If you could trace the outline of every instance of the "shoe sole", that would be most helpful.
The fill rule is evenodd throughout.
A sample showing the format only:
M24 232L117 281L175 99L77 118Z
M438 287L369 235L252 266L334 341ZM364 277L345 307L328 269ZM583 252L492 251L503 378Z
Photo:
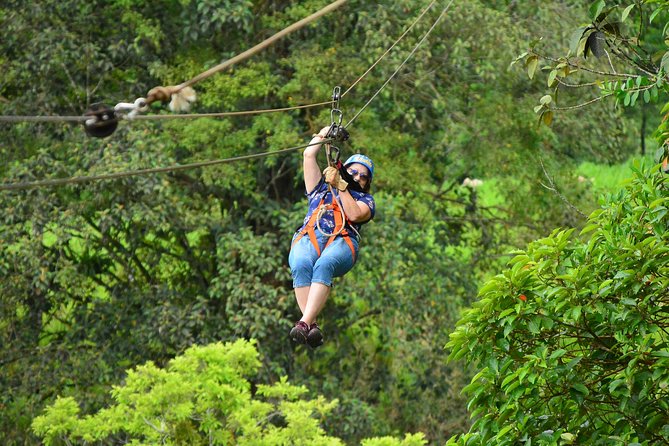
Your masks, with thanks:
M294 329L291 330L290 334L290 338L291 338L293 342L300 344L305 344L307 341L307 336L305 336L303 332L294 328Z
M316 348L324 344L324 340L323 336L321 332L320 332L313 335L311 335L311 333L308 334L306 340L307 344L312 348Z

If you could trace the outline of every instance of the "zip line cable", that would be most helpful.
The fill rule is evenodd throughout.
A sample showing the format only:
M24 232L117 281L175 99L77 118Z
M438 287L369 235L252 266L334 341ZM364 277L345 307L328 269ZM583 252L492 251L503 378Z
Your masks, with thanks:
M437 19L410 53L392 74L367 102L351 119L343 128L348 128L387 85L391 81L407 62L415 53L420 46L426 39L449 9L454 0L450 0L447 6L442 11Z
M254 55L285 36L300 29L344 4L348 0L337 0L309 16L294 23L249 49L221 63L178 85L165 87L161 86L155 87L149 91L146 98L139 98L133 103L121 103L116 106L131 112L128 115L130 119L138 119L136 112L144 110L152 103L158 100L166 103L171 98L177 96L184 89ZM85 122L91 120L91 116L0 116L0 122ZM276 112L317 106L332 103L328 102L261 111L257 110L245 112L231 112L216 114L203 114L197 117L215 117ZM180 113L177 117L195 117ZM155 115L167 117L167 115ZM152 119L163 119L161 118L148 118Z
M285 153L332 141L330 138L317 143L302 145L273 151L228 158L212 160L172 166L153 168L140 169L99 175L70 177L20 183L14 183L0 184L0 191L15 190L23 190L43 187L56 186L88 182L99 180L108 180L141 175L172 172L229 163L246 160L265 157L273 155Z
M137 115L130 119L134 120L148 120L171 119L188 119L210 117L220 117L250 115L269 113L281 112L327 105L332 104L331 100L317 103L280 108L251 110L231 112L218 112L195 114L187 114L181 113L165 115ZM0 122L9 122L13 123L18 122L86 122L91 116L16 116L6 115L0 117Z
M0 191L11 190L20 190L87 182L98 180L106 180L147 174L171 172L234 162L244 160L264 157L288 152L305 148L315 144L307 144L275 151L207 161L172 166L126 171L108 174L62 178L29 182L11 183L0 184ZM349 127L396 75L422 44L433 30L450 7L454 0L451 0L433 24L409 54L391 75L349 122L344 127ZM423 16L426 11L437 1L433 1L419 18ZM324 140L316 144L328 143L333 140ZM392 46L396 44L407 33L405 32ZM375 64L389 52L387 50ZM356 83L370 71L369 69ZM230 112L239 114L245 112ZM417 22L415 21L410 28ZM329 101L323 104L333 102ZM184 115L176 115L183 117Z
M135 120L186 119L213 117L220 117L250 115L266 113L281 112L327 105L334 101L326 101L317 103L289 107L270 109L252 110L232 112L216 112L210 113L188 114L183 113L163 115L136 115L130 119ZM84 122L90 119L90 116L12 116L8 115L4 116L0 116L0 122ZM389 48L357 79L348 88L341 96L342 98L346 95L375 68L386 55L394 48L437 2L437 0L433 0ZM304 19L309 20L313 15ZM315 14L319 14L323 12L322 10Z
M342 97L346 96L378 63L403 39L406 35L422 18L432 7L438 0L433 0L414 21L394 43L372 64L365 73L358 78L341 96Z

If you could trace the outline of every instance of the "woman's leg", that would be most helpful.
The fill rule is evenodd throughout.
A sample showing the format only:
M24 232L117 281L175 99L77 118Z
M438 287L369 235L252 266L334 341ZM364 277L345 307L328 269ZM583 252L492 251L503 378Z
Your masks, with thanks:
M301 321L303 321L309 325L313 323L325 304L330 293L331 287L322 283L314 282L309 289L308 297Z
M304 314L307 303L310 290L311 286L305 286L303 287L299 287L294 289L297 302L301 312Z
M317 316L323 308L327 300L330 293L333 278L342 276L352 268L355 262L353 253L345 240L341 237L337 237L328 247L324 249L321 255L314 264L312 275L312 282L308 294L306 306L303 312L303 316L301 320L310 325L315 321ZM357 248L357 243L354 241L354 247Z
M296 242L293 242L289 255L289 263L293 280L293 285L297 302L302 313L304 313L312 280L313 270L314 265L318 258L318 253L313 246L308 236L304 236Z

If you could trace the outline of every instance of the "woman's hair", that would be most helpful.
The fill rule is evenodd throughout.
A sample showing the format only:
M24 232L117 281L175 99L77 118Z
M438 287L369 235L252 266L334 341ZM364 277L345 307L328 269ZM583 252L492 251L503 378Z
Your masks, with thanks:
M366 183L364 187L362 188L365 193L369 193L371 186L372 180L373 179L369 178Z

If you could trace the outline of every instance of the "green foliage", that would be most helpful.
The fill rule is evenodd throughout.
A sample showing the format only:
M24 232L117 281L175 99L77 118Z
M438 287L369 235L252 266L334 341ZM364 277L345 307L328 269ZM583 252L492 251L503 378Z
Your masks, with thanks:
M602 165L590 162L581 163L578 167L579 181L588 185L590 190L598 197L602 195L606 195L612 192L621 189L629 180L631 169L635 162L640 162L653 163L651 156L642 159L636 158L629 159L625 163L610 165Z
M303 398L307 392L306 388L289 384L285 377L272 385L258 385L252 393L252 385L247 379L256 373L260 365L254 342L239 340L232 343L218 343L200 347L194 346L175 358L162 370L150 362L129 371L124 385L114 387L112 393L114 404L93 414L82 417L76 401L71 398L59 398L40 416L34 419L33 428L47 446L62 444L107 444L119 441L129 444L207 445L343 445L340 440L327 436L318 423L336 407L337 401L328 401L321 397L309 400ZM421 446L425 444L422 434L408 435L402 440L389 437L365 440L362 444L366 446Z
M667 204L669 197L666 177L655 169L635 168L635 176L625 190L611 197L603 208L592 213L583 232L584 240L572 238L573 230L556 230L550 236L531 243L525 251L518 251L506 271L487 282L479 291L480 300L464 313L448 345L451 359L466 358L480 369L465 389L474 423L469 433L450 439L449 444L473 445L500 444L659 444L669 440L669 400L666 393L669 376L666 298L667 278Z
M568 53L559 55L536 40L530 44L530 49L517 57L514 63L523 60L530 80L534 77L540 60L548 62L540 69L548 73L546 83L552 93L543 95L534 110L544 124L551 125L554 113L581 109L608 97L614 97L615 105L625 109L640 105L642 118L642 133L646 131L647 110L654 104L664 101L667 92L666 77L669 58L666 20L658 20L657 17L665 17L669 3L663 0L647 0L636 2L609 2L598 0L591 3L589 10L589 23L572 31ZM660 145L665 145L669 135L666 116L661 121L652 117L653 126L658 125L654 135ZM573 91L585 88L593 89L595 97L589 100L574 104ZM644 139L645 135L641 136L641 155L645 152ZM667 111L665 106L662 115Z
M275 383L283 376L340 403L321 424L327 434L353 445L368 437L422 431L433 444L469 428L460 389L470 378L462 364L444 364L442 348L462 307L472 302L480 282L498 270L508 251L556 226L580 224L579 216L544 186L543 162L568 200L587 210L595 205L585 186L577 183L574 166L584 160L613 163L635 150L629 135L636 130L630 118L604 108L555 120L552 128L536 128L530 104L544 88L529 84L507 65L533 32L555 26L561 36L584 11L564 2L471 2L454 4L426 43L350 127L351 137L341 153L368 152L378 166L373 189L379 205L377 219L364 229L360 259L354 270L338 282L321 319L327 345L313 353L288 344L286 332L298 316L286 263L290 237L305 213L299 153L158 175L0 194L0 344L0 384L0 430L4 445L37 443L28 425L57 396L76 398L82 414L92 414L111 404L110 385L120 382L126 370L152 360L158 369L192 346L245 338L256 338L261 360L257 382ZM180 83L328 4L326 0L233 2L228 0L149 2L141 0L3 2L0 18L5 33L0 44L0 114L81 114L91 103L131 101L155 86ZM331 120L328 106L287 112L220 119L122 121L113 136L102 140L87 138L79 124L27 123L0 125L3 183L99 174L225 158L298 145ZM351 86L430 2L405 0L388 2L354 1L244 62L198 84L194 113L263 109L326 101L335 85ZM382 85L439 15L436 7L340 102L346 119L350 119ZM499 200L489 206L478 189L461 186L465 177L482 179ZM146 114L170 113L156 102ZM546 44L553 50L563 46L557 39Z

